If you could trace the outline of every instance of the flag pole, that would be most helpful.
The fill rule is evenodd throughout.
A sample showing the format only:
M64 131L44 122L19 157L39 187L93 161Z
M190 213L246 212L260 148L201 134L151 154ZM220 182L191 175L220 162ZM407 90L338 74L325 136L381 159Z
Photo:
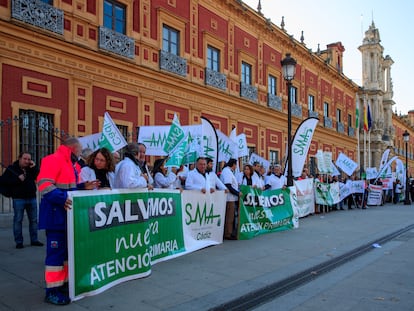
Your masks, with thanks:
M357 161L359 166L360 174L361 177L361 163L360 144L360 110L359 99L357 96L356 109L356 118L357 118L356 122L357 140Z
M371 147L370 132L370 128L368 131L368 164L370 168L372 166L371 161Z

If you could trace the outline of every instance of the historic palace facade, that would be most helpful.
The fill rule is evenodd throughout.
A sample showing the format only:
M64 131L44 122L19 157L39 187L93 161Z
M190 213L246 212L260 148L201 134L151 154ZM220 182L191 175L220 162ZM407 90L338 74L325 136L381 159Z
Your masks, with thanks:
M101 131L104 112L108 112L129 141L136 140L140 125L170 125L175 112L178 116L182 125L199 124L201 116L207 117L217 129L228 135L235 126L238 134L244 132L251 150L273 162L281 162L286 154L287 136L287 110L288 94L292 101L292 131L308 116L316 116L320 120L310 148L308 165L313 166L313 157L318 149L332 151L334 160L340 152L357 161L357 132L355 128L356 100L364 96L360 87L343 74L342 59L345 50L340 42L327 45L326 50L313 51L307 48L302 38L298 41L286 32L283 25L277 26L257 11L235 0L0 0L0 53L1 135L0 156L2 163L9 164L21 150L29 150L37 160L56 149L60 137L67 135L84 136ZM281 61L288 52L297 62L296 75L289 95L281 69ZM389 135L391 144L394 131L390 129L383 133Z

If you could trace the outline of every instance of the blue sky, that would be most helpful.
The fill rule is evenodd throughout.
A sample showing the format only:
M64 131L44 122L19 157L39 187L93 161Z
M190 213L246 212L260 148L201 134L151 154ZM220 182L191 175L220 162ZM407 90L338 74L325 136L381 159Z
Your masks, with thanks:
M414 62L409 55L414 52L414 28L412 24L414 17L414 1L402 0L395 0L391 2L386 0L318 0L314 1L304 0L281 1L277 0L261 0L262 13L266 18L270 18L273 24L280 26L283 15L285 22L285 28L289 34L293 35L295 39L300 40L302 30L304 31L305 45L316 52L319 42L321 50L327 49L325 45L340 41L345 48L343 63L345 75L361 86L362 68L361 54L358 49L361 44L366 31L373 20L380 33L381 43L384 49L384 56L389 55L395 63L391 68L391 74L393 83L394 101L393 111L404 114L410 110L414 110L414 100L411 95L411 91L414 87L414 80L410 79L414 71ZM245 4L256 10L259 0L243 0Z

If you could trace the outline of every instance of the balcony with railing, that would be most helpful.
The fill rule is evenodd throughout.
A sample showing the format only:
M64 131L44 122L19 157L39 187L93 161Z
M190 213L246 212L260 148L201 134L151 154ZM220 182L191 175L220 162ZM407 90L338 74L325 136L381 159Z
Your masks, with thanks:
M121 33L115 32L114 30L101 26L99 28L99 48L106 51L125 57L132 59L134 58L135 45L135 41L131 38Z
M257 102L258 96L258 89L255 87L251 85L241 82L240 83L240 96L251 101Z
M302 118L302 106L298 104L294 104L294 103L291 105L292 111L291 110L292 116L299 117L297 118Z
M12 0L11 4L12 8L12 18L16 19L23 22L58 34L63 35L64 31L63 19L64 15L63 11L56 8L50 5L39 0Z
M267 101L268 107L272 108L279 111L282 111L282 98L279 96L272 94L267 94Z
M328 117L325 116L324 119L324 127L327 128L332 128L332 119Z
M340 122L337 122L337 132L343 134L345 129L344 124Z
M160 51L160 69L176 74L181 76L186 77L187 73L187 60L177 55L161 50Z
M308 117L320 118L319 117L319 115L317 111L315 111L309 110L308 113Z
M355 136L355 129L352 127L348 127L348 136L353 137Z
M205 81L206 85L212 86L216 88L218 88L222 90L225 90L227 86L227 82L226 77L223 73L218 72L208 68L205 68Z

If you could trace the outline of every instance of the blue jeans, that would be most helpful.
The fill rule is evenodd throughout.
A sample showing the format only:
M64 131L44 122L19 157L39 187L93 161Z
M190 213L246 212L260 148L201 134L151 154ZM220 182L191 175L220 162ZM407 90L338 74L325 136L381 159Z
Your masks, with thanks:
M14 237L16 244L23 243L22 224L25 209L27 214L29 222L29 230L31 242L35 242L38 241L38 232L37 209L37 202L35 197L30 199L13 199L13 207L14 211L13 226Z

